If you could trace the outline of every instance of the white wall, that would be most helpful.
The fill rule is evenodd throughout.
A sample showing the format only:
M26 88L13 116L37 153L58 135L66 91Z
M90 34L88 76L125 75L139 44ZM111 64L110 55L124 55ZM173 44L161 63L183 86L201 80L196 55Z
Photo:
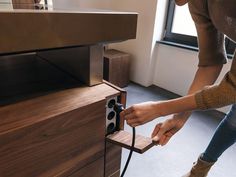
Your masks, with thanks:
M180 95L184 95L186 94L189 87L194 76L194 71L196 71L197 67L197 53L192 51L178 48L170 46L160 44L156 46L158 51L157 54L155 70L153 84L157 85L170 91L176 93Z
M131 54L132 58L131 63L131 71L130 76L131 80L144 86L148 86L152 84L152 70L155 62L152 57L154 48L153 42L154 40L153 35L154 37L154 30L157 8L157 0L150 0L146 1L136 0L113 0L112 9L117 10L131 11L135 11L139 13L138 19L137 36L136 40L131 40L120 43L115 44L110 46L110 48L114 48Z
M53 5L55 8L64 9L74 9L83 8L100 9L110 9L111 4L110 6L111 1L109 0L53 0Z

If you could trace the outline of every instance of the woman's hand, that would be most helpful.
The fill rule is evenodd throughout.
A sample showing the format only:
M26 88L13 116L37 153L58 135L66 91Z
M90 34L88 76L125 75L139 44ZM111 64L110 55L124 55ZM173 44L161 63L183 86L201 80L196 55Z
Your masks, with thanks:
M184 125L186 122L188 118L189 117L183 118L184 117L173 116L172 118L168 119L161 123L157 124L152 134L152 137L153 141L158 142L156 143L163 146L167 144L173 135L177 133Z
M155 118L172 114L177 113L195 110L197 106L194 96L194 94L190 95L170 100L157 102L146 102L138 104L136 104L121 112L121 118L122 118L127 121L128 124L133 127L146 123L153 120Z
M154 119L161 116L160 107L160 106L159 102L143 102L145 103L136 104L121 112L121 118L127 121L127 124L133 127L135 127L143 124L153 120Z

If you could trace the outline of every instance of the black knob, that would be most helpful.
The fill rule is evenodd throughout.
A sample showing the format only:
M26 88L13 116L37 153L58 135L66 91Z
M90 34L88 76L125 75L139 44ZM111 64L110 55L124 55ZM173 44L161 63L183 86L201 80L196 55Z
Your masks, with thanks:
M113 111L112 111L108 114L108 118L107 116L108 120L112 120L115 116L115 112Z
M109 101L108 104L108 108L113 108L114 107L116 103L115 99L113 99Z
M115 124L114 123L110 123L107 128L107 134L110 134L114 132L115 130Z

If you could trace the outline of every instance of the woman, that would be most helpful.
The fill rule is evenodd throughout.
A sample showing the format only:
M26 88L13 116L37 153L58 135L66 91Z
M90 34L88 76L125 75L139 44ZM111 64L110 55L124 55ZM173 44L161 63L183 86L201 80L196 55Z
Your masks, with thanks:
M230 111L221 122L217 129L206 150L200 156L188 174L183 177L205 177L213 164L214 164L223 152L235 142L236 138L236 58L236 54L235 56L230 70L225 76L223 80L217 85L213 85L221 72L223 66L226 62L226 55L224 45L224 34L236 42L236 0L175 0L177 5L183 5L188 3L190 12L195 24L198 33L199 53L199 66L194 79L189 90L188 95L180 98L166 101L156 102L147 102L134 105L122 112L121 116L126 120L129 125L134 127L153 120L158 117L174 114L171 118L161 123L157 124L152 134L152 138L161 145L165 145L176 132L181 129L191 114L191 111L196 110L203 110L222 107L228 105L233 105Z

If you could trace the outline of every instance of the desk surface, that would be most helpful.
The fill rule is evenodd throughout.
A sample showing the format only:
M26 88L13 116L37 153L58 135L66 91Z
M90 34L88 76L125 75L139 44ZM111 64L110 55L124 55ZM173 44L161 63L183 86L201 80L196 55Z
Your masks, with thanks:
M84 45L92 45L96 44L117 42L136 38L137 18L137 13L131 12L117 12L106 10L84 9L68 9L46 10L24 9L8 9L0 8L0 54L4 54L21 52L36 51L50 49L79 46Z

